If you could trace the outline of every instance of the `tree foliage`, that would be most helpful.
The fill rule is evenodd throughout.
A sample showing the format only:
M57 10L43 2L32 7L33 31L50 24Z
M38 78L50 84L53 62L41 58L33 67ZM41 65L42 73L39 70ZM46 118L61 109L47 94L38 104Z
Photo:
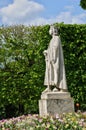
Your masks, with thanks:
M86 0L80 0L80 5L85 11L86 9Z
M86 107L85 103L86 99L85 95L86 91L86 74L85 70L86 58L86 50L85 52L86 46L86 39L85 35L86 31L86 25L67 25L63 26L63 25L60 27L61 31L61 35L60 33L61 37L64 51L65 62L66 70L67 80L68 88L71 93L72 97L74 97L75 102L81 103L80 104L82 110L85 109L86 111Z
M43 85L44 69L43 51L45 48L44 43L45 45L47 40L49 42L48 32L46 35L47 28L50 26L46 27L27 27L20 25L21 26L4 27L0 28L0 97L1 111L4 111L4 116L8 116L9 115L13 116L13 110L14 112L13 107L15 107L16 112L14 115L18 115L24 113L33 113L38 111L38 105L37 107L39 97L40 97L41 90L43 90ZM8 115L8 108L10 112L9 113ZM12 110L9 109L12 108Z
M43 26L38 26L26 27L22 25L18 26L2 27L0 29L0 112L1 118L6 117L13 116L17 116L22 114L33 113L38 113L38 101L40 98L41 93L45 88L43 84L44 80L45 66L45 62L43 54L43 52L48 46L49 40L50 42L51 37L48 32L49 28L49 25ZM56 26L59 26L60 30L60 35L61 37L65 60L66 72L68 87L69 90L74 98L75 102L79 102L81 106L81 110L86 109L86 103L85 105L86 98L85 94L86 88L86 75L85 71L86 57L86 25L74 25L56 24Z

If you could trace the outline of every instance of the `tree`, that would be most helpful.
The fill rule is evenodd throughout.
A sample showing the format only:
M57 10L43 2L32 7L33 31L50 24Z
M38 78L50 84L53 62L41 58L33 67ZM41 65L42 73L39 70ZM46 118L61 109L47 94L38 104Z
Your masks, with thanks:
M86 0L80 0L80 5L85 11L86 9Z
M30 27L26 27L22 25L18 25L20 26L16 26L2 27L0 29L0 119L2 118L6 118L23 114L32 113L38 113L38 101L40 97L40 94L43 88L44 67L44 61L43 50L45 50L46 44L47 43L49 43L50 37L45 35L48 35L50 34L46 33L48 29L46 28L50 26L44 27L40 27L42 26L36 27L34 26Z

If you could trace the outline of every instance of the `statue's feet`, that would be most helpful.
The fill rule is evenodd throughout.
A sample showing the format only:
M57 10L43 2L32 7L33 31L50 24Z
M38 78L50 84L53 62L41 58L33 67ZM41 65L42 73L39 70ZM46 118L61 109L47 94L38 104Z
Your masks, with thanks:
M61 88L60 92L64 92L63 88L62 90Z
M41 93L43 94L49 92L51 92L51 89L47 88Z
M60 90L56 88L55 89L54 87L53 92L59 92Z
M61 89L60 92L69 92L67 90L63 89Z

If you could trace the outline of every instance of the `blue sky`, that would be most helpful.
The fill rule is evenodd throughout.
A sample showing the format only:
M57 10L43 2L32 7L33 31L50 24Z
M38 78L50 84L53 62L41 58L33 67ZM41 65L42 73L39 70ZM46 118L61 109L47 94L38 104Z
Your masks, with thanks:
M58 22L58 23L63 22L66 24L86 24L86 10L84 10L79 6L80 0L0 0L0 26L3 25L23 24L28 25L37 25L50 24Z

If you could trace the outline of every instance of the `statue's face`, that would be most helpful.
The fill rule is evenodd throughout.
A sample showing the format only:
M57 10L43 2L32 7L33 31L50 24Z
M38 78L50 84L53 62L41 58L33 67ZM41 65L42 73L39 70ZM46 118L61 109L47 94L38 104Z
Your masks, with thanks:
M52 26L51 25L49 32L50 35L57 35L58 33L58 32L57 28L55 28Z
M55 27L53 30L53 34L57 35L58 33L58 31Z

